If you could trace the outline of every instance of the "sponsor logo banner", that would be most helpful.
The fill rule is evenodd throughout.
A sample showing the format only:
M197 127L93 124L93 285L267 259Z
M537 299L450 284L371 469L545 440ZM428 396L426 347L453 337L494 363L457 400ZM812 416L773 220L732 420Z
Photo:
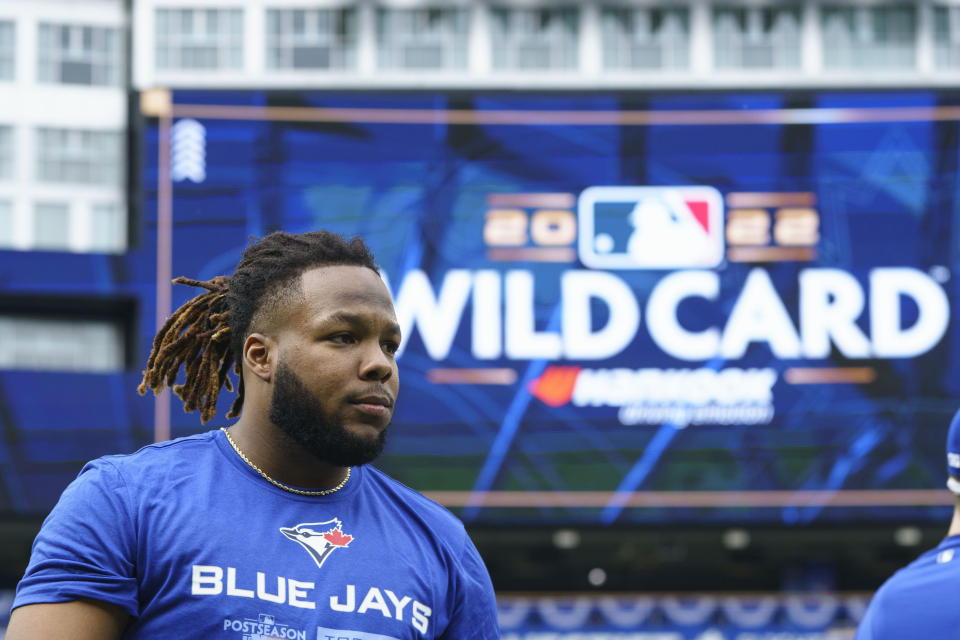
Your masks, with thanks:
M773 368L744 369L736 368L665 369L645 368L590 369L574 366L551 366L529 383L528 388L532 395L551 407L558 407L570 403L578 407L617 407L620 423L626 425L671 423L680 428L693 424L762 424L770 422L774 414L772 388L778 377Z

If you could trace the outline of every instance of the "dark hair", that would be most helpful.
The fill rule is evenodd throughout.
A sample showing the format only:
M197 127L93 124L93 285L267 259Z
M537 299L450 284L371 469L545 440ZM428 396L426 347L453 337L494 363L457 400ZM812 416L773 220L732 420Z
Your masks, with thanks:
M216 415L217 398L222 387L234 390L229 375L231 367L238 376L238 395L226 417L231 418L239 415L243 403L242 348L247 336L286 308L292 297L300 294L299 277L307 269L335 265L359 266L377 270L373 256L360 237L348 241L334 233L319 231L295 234L277 231L247 246L232 276L219 276L205 282L179 276L172 281L208 290L186 302L173 313L156 335L138 392L143 396L148 388L159 394L165 386L170 387L182 401L186 412L200 410L202 424ZM183 384L175 385L181 366L186 374Z

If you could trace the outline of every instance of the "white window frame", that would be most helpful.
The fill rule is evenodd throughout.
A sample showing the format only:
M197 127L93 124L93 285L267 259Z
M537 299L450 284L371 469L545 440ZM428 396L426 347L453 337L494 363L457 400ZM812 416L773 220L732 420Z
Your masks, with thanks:
M845 5L831 2L820 5L819 23L821 31L823 68L825 72L847 72L861 70L895 70L903 72L916 71L917 64L919 5L900 2L892 3ZM909 41L901 43L882 40L872 26L880 19L880 12L901 9L910 10L913 27ZM846 24L852 20L852 31Z
M491 34L493 50L493 67L495 71L560 72L575 72L579 66L579 42L581 29L579 6L565 4L557 6L547 5L533 7L499 6L492 7L491 23L493 27ZM546 55L549 64L543 66L526 65L523 47L540 48ZM562 23L568 15L573 21L573 33L567 33ZM546 12L551 23L544 28L535 24L544 17Z
M0 250L119 254L127 251L129 215L126 203L122 197L111 195L109 190L83 187L63 187L56 185L31 198L11 196L7 193L0 193L0 203L4 203L11 216L10 235L5 243L0 245ZM35 218L37 206L45 204L63 206L68 213L66 225L68 240L52 246L36 236L37 226ZM112 227L105 235L98 232L98 212L100 208L112 210Z
M119 131L53 127L39 127L35 129L36 169L36 180L42 183L77 184L120 186L122 181L123 153L123 136ZM84 167L85 178L78 178L73 175L77 167Z
M955 70L960 68L960 5L954 4L937 4L932 6L933 14L933 27L931 35L935 68L939 70Z
M617 71L647 71L688 70L690 65L690 16L688 7L667 5L642 7L615 5L601 6L601 45L604 70ZM639 64L642 59L659 58L659 64ZM674 31L669 25L677 24L678 30ZM660 22L657 29L653 27L656 20ZM637 29L638 21L645 28Z
M122 82L122 70L124 66L123 46L120 37L120 29L112 27L83 24L40 22L37 26L37 41L42 44L45 37L50 39L49 46L38 44L37 75L38 81L42 83L98 86L120 86ZM90 65L90 82L77 82L64 77L64 64L71 63ZM68 41L64 47L64 37Z
M715 69L748 71L755 70L799 70L802 62L802 29L803 7L801 3L767 6L744 5L721 3L712 6L713 59ZM792 14L795 19L795 32L791 34L777 33L777 22L785 20ZM726 34L718 26L718 21L725 19L733 26ZM751 48L754 53L770 59L768 64L759 64L757 55L751 55ZM765 27L768 12L779 12L779 16L774 14L769 28ZM740 26L738 12L743 14L744 28ZM784 40L791 35L792 40Z
M0 81L12 81L16 78L17 48L17 22L7 19L0 19Z
M88 230L86 246L86 251L93 253L120 253L126 249L127 227L127 212L122 203L114 201L100 201L91 202L88 211L88 219L82 222L82 226ZM107 214L113 218L107 226L106 236L100 236L97 217L107 211L111 212Z
M34 202L33 208L32 227L33 249L44 251L69 251L71 247L72 226L71 221L71 207L69 201L45 199ZM55 242L40 233L39 223L41 214L46 212L41 210L45 208L50 212L62 214L63 219L60 225L54 225L58 232L62 232L62 239L58 238Z
M10 199L0 198L0 251L14 249L16 246L16 234L14 212L14 207L15 203Z
M0 370L20 370L107 373L124 371L126 361L126 338L123 324L119 320L97 319L83 317L72 318L31 313L2 313L0 317Z
M383 70L398 71L465 71L468 67L470 23L472 16L467 8L456 6L407 8L381 7L377 9L376 30L378 67ZM436 52L437 64L413 64L411 60L426 51Z
M306 7L267 7L266 12L265 45L265 63L267 69L285 71L341 70L356 68L358 36L358 18L356 7L332 7L328 8ZM296 65L296 54L299 47L324 47L328 49L329 62L328 66L314 65ZM303 33L296 33L294 22L298 12L302 12L305 26ZM279 24L279 30L273 30L273 24ZM342 25L343 31L337 28Z
M15 171L15 160L16 156L15 141L15 130L13 126L8 124L0 124L0 182L7 182L12 181L16 178Z
M244 68L245 41L244 10L242 6L203 6L197 7L175 6L160 6L154 11L155 67L162 72L187 72L238 71ZM188 47L209 48L214 52L215 61L210 65L184 66L185 51ZM172 25L174 21L183 22L187 14L192 15L193 26L189 32L169 30L161 33L161 13L167 14L167 24ZM215 13L219 22L216 30L211 32L208 27L209 18ZM230 26L235 19L239 25L239 33L233 33ZM163 53L167 54L167 63L162 65Z

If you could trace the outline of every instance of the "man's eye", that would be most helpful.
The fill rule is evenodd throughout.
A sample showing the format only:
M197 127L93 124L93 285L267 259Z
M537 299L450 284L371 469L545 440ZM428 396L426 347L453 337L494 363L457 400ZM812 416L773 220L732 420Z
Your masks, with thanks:
M398 351L399 347L399 343L392 341L387 341L382 343L384 350L388 353L392 355Z
M355 338L350 334L337 334L330 337L330 340L336 343L343 344L351 344L355 342Z

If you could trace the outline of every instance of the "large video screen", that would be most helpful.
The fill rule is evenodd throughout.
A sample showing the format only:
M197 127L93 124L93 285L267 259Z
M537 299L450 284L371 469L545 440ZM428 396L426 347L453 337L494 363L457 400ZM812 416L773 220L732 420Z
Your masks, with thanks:
M946 518L943 445L947 423L960 402L957 348L958 136L956 96L934 92L598 93L450 92L391 93L175 91L166 117L145 117L142 141L144 252L151 252L158 207L167 207L173 220L172 274L203 278L230 272L251 235L322 228L367 239L391 288L404 336L400 362L401 392L381 469L453 509L468 523L809 523ZM197 422L173 410L174 436L200 429ZM153 321L144 315L144 341L152 335ZM174 289L175 304L195 292Z

